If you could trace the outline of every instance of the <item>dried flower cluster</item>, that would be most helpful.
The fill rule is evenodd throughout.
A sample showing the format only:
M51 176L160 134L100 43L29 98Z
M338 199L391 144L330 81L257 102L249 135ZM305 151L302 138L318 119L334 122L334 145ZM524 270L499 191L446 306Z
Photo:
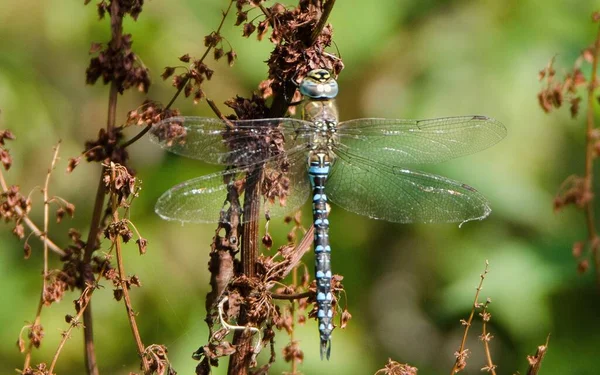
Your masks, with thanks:
M15 225L12 232L16 236L20 239L23 239L25 235L25 230L22 221L27 215L31 209L31 200L20 193L20 186L14 185L7 188L8 189L0 194L0 216L7 222L14 222Z
M9 152L6 148L6 140L14 140L15 138L14 134L9 130L0 130L0 160L5 170L9 170L12 164L12 160L11 156Z
M554 67L555 57L550 61L546 67L539 72L539 80L545 82L545 86L538 94L538 101L540 106L544 112L549 113L555 109L561 108L565 102L568 102L572 117L576 117L579 111L581 98L578 94L579 89L588 83L581 69L581 63L584 61L591 64L591 49L584 50L571 71L565 74L563 80L557 80L556 73Z
M148 99L143 102L141 106L134 110L128 112L126 123L128 125L147 126L159 123L161 121L167 118L178 116L180 115L179 110L175 109L164 108L161 103Z
M575 205L585 213L588 238L584 241L576 241L572 248L572 252L578 264L577 268L580 274L588 270L590 256L595 260L597 274L600 278L600 237L596 231L596 225L594 221L594 200L595 196L593 182L594 162L600 154L600 132L594 123L594 104L600 102L598 71L600 48L600 12L595 12L592 16L592 22L599 24L598 32L595 41L581 52L580 56L576 60L572 69L564 75L564 79L557 79L553 58L539 74L539 79L545 82L545 86L538 94L538 101L543 110L548 113L563 106L565 102L569 103L571 116L575 118L580 111L580 107L583 100L580 94L580 88L585 88L587 98L585 102L587 107L585 134L586 143L585 152L585 171L583 176L574 174L570 176L562 183L553 203L555 211L559 211L570 205ZM591 65L591 73L589 77L584 76L581 66L585 63Z
M408 364L402 364L392 360L393 359L388 359L388 362L383 369L378 370L374 375L417 375L417 368L409 366Z

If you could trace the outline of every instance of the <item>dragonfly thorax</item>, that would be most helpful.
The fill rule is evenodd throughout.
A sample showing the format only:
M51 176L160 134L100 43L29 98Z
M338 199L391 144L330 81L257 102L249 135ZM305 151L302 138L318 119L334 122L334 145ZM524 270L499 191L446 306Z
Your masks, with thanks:
M310 147L311 151L315 152L326 153L331 155L330 159L333 159L333 155L332 148L336 144L337 140L337 122L335 121L323 120L314 121L314 126L315 126Z

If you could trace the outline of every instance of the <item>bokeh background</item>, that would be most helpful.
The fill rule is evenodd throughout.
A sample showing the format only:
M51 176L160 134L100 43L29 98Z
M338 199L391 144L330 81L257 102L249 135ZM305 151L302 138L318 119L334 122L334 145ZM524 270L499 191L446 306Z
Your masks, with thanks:
M345 276L348 306L353 316L348 329L334 331L332 360L319 360L316 322L310 321L296 332L306 359L300 370L307 374L372 374L391 358L418 367L420 375L449 373L463 331L459 319L467 318L486 258L491 267L481 296L492 298L492 355L501 373L525 372L527 357L552 334L550 346L542 374L597 374L600 339L600 301L593 271L579 276L570 250L573 243L586 237L583 215L572 208L554 215L552 201L561 181L571 174L584 172L584 118L570 120L567 110L548 116L537 105L538 72L555 55L559 74L569 68L582 49L592 42L598 26L591 23L591 14L600 4L586 1L434 1L382 0L370 2L337 1L331 16L335 40L346 66L340 77L339 105L342 119L361 117L420 118L481 113L501 120L508 129L508 138L489 150L428 169L475 186L490 200L494 213L484 221L458 225L400 225L370 220L334 206L331 215L334 271ZM25 193L42 185L55 143L62 138L61 161L52 179L51 192L77 204L76 218L51 227L51 238L65 246L69 226L87 232L99 171L98 165L80 165L71 176L65 174L67 158L81 153L84 141L95 137L99 127L105 126L108 91L105 85L85 86L90 43L109 40L108 18L99 22L94 4L60 1L5 0L0 2L0 128L10 128L19 139L9 145L15 164L6 177L10 184L20 184ZM194 373L191 353L206 342L204 297L208 290L207 256L215 225L180 225L161 221L153 212L153 203L170 185L219 169L164 153L145 139L132 147L131 161L144 185L132 211L132 220L149 242L148 254L139 257L134 244L128 248L127 271L140 277L144 287L132 291L144 342L166 344L173 364L180 374ZM150 69L154 83L147 97L167 103L175 90L159 78L164 66L180 64L176 58L186 53L197 56L204 52L203 37L218 25L226 0L147 1L138 22L126 19L125 32L133 34L134 49ZM11 373L23 363L15 345L20 328L34 317L41 281L42 258L40 241L32 240L33 256L25 262L21 245L6 226L0 233L0 373ZM222 31L239 56L234 68L208 60L216 75L206 86L206 94L218 103L238 94L247 96L266 75L265 61L273 45L244 38L230 16ZM124 374L137 370L138 363L123 304L113 301L110 285L94 294L94 312L97 355L102 374ZM62 302L42 311L46 337L33 363L51 360L76 294L71 293ZM82 337L77 331L66 347L57 368L58 374L83 374ZM468 345L472 353L465 373L478 374L484 363L479 322L474 325ZM119 99L118 122L147 96L130 91ZM205 103L196 106L180 98L176 104L184 114L213 116ZM277 246L282 244L289 227L279 221L270 225ZM35 191L33 219L41 224L42 196ZM289 370L289 366L279 360L272 373ZM280 331L276 341L280 349L289 338ZM310 210L305 206L304 222L309 227ZM224 373L225 363L215 373Z

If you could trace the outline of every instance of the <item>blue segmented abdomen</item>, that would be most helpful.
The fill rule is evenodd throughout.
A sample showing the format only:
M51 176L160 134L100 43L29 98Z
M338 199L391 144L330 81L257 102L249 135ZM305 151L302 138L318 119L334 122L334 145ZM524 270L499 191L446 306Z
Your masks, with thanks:
M331 284L332 273L331 272L330 255L331 249L329 243L329 225L327 207L327 197L324 191L326 181L329 173L330 163L324 154L317 154L317 160L311 160L308 173L313 190L313 216L315 232L314 240L315 262L315 267L317 314L320 335L321 349L321 359L325 356L328 360L330 356L331 344L330 338L333 328L333 314Z

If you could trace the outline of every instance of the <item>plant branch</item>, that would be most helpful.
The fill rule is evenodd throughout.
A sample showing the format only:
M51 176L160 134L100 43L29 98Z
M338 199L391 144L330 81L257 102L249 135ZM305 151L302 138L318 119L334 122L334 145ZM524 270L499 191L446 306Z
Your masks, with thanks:
M47 238L49 231L49 209L50 201L48 192L49 188L50 179L52 172L55 168L56 163L58 159L58 155L60 148L60 140L55 147L53 156L50 167L48 170L43 190L44 202L44 230L43 234L44 238ZM46 287L46 281L48 274L48 245L46 241L44 241L44 254L43 293L45 293Z
M292 301L293 300L301 299L309 297L314 293L310 291L294 294L289 294L271 293L271 296L273 299L288 300Z
M546 344L538 346L535 356L527 356L530 364L527 371L527 375L536 375L539 373L543 359L547 352L549 342L550 335L547 336Z
M586 144L585 175L584 177L585 191L592 196L593 188L593 162L595 155L595 144L598 138L594 134L595 130L594 117L594 104L595 102L594 93L597 86L597 72L600 50L600 26L595 39L593 54L592 71L587 94L587 99ZM594 221L594 210L593 205L594 199L589 199L586 204L585 209L586 220L588 232L588 238L591 244L596 271L597 281L600 286L600 249L599 240Z
M144 368L144 373L149 375L150 371L149 366L144 357L145 348L140 335L135 318L135 313L132 307L126 275L123 262L121 244L121 237L115 232L115 238L113 243L115 247L116 257L119 275L118 280L123 294L123 298L126 309L129 322L138 350L138 354L142 360L142 365ZM111 192L111 201L112 221L113 225L117 225L119 221L118 204L117 200L118 198L116 192ZM112 185L116 179L116 169L114 163L110 164Z
M495 366L492 359L491 354L489 342L493 338L487 331L487 323L489 320L489 313L486 311L490 301L489 300L484 304L483 310L481 314L483 322L482 325L482 334L481 338L483 342L486 358L487 364L484 370L489 372L493 375L496 375Z
M480 282L477 288L474 300L472 309L469 317L467 321L462 323L465 325L465 329L462 340L460 346L458 350L455 354L457 358L453 367L451 371L451 375L455 374L462 370L466 364L465 359L466 358L465 347L469 329L471 325L475 312L479 305L478 300L480 292L482 289L483 282L488 272L489 263L486 259L484 273L480 275Z
M312 41L311 45L315 42L325 26L335 3L335 0L328 0L323 6L323 11L317 25L313 31L311 35L311 41Z

